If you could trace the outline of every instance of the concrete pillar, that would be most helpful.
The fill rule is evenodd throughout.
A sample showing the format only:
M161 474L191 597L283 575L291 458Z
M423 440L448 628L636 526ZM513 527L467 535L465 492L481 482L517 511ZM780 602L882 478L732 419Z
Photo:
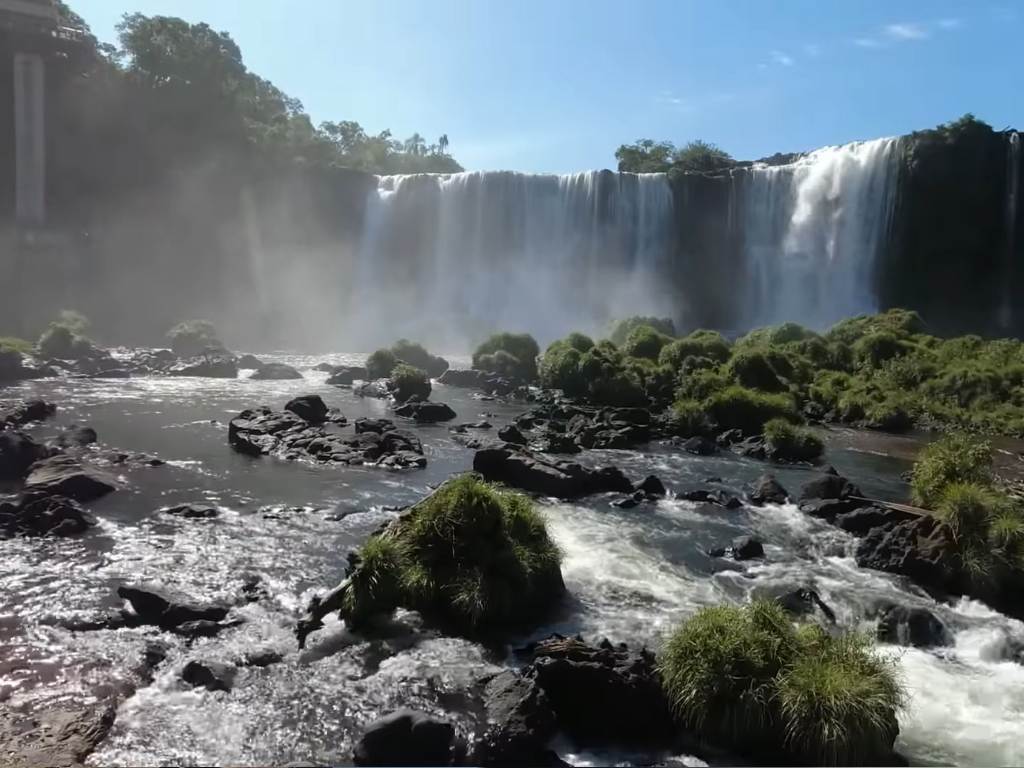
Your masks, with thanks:
M39 54L16 53L14 57L14 99L16 174L15 182L16 216L19 223L30 225L42 225L45 220L45 189L46 185L45 146L45 66L42 58Z

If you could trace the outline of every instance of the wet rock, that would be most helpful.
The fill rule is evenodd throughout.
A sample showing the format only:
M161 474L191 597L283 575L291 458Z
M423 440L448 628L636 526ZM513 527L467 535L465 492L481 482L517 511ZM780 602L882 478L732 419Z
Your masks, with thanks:
M4 716L0 718L0 743L4 746L0 762L6 768L78 768L107 736L116 718L117 696L97 704L90 704L78 709L50 707L29 713L13 707L5 708Z
M121 585L117 591L118 595L129 602L141 622L167 629L176 627L187 622L204 620L214 622L223 621L228 614L228 607L222 604L210 603L204 604L184 594L160 585L152 584Z
M166 371L167 375L183 377L232 378L238 378L238 367L234 358L229 355L212 356L187 360L180 362L169 367Z
M75 458L68 456L55 456L38 461L33 465L25 482L25 492L66 497L84 503L97 499L115 490L117 486L114 478L105 472L83 464Z
M800 494L800 500L821 499L847 499L852 496L859 497L863 496L859 488L830 468L833 472L827 472L802 486Z
M381 718L367 726L355 745L353 756L355 765L384 766L447 766L453 763L453 748L455 744L455 731L452 724L417 711L402 709Z
M219 517L220 511L218 507L201 504L195 504L189 503L168 507L161 510L163 513L187 519L206 519Z
M656 475L649 475L640 483L636 486L636 490L642 492L645 496L652 497L663 497L667 494L667 490L661 480Z
M82 447L96 443L98 438L96 431L92 428L87 426L71 425L62 430L57 436L53 442L58 446L64 448Z
M94 379L126 379L131 378L132 374L130 370L123 368L110 368L97 371L97 372L89 375L89 378Z
M357 418L354 424L356 434L367 432L382 434L387 431L393 430L396 428L394 423L388 419L376 418Z
M681 448L685 451L694 455L707 456L718 453L718 446L713 442L704 437L696 436L686 440L681 444Z
M743 440L744 434L742 430L738 429L730 429L719 434L716 439L717 444L722 447L729 447Z
M39 399L30 399L0 408L0 428L22 426L31 422L42 421L53 416L56 412L57 406Z
M826 604L814 590L807 588L798 588L778 596L774 599L782 608L795 617L810 617L819 616L829 624L835 624L836 619L834 611Z
M730 509L737 509L743 505L742 500L734 494L722 489L689 489L681 491L677 494L677 498L691 502L712 504Z
M473 369L457 369L449 368L437 379L438 383L449 386L465 388L484 388L490 376L486 372Z
M253 380L294 380L304 378L300 371L289 365L281 363L266 363L257 369L249 378Z
M284 658L283 654L272 649L264 649L252 652L245 655L242 660L243 666L263 668L282 662Z
M250 354L242 354L237 360L237 365L239 369L250 369L257 370L263 368L265 364L258 358Z
M284 407L285 411L293 413L301 418L305 421L312 424L321 424L327 419L328 413L328 407L319 395L305 395L290 400Z
M777 481L774 475L768 474L761 476L755 484L754 490L749 494L750 502L756 505L762 505L766 503L779 504L784 504L787 500L789 495L785 488Z
M435 423L450 420L456 418L456 413L451 407L444 403L427 401L408 401L395 409L396 415L413 419L418 422L425 423Z
M633 485L617 467L590 469L571 462L552 462L540 459L529 452L511 444L503 444L478 450L474 457L474 469L488 480L502 482L528 492L566 499L572 499L596 493L609 492L632 493Z
M959 591L960 585L957 550L953 533L947 525L928 515L894 525L874 528L860 541L855 556L858 566L903 575L927 589L940 592Z
M243 602L250 603L269 598L270 594L261 576L257 574L248 574L243 577L243 582L240 591L241 598Z
M768 450L764 438L760 436L754 436L743 439L731 445L730 450L735 453L745 457L760 460L765 460L768 456Z
M503 441L509 443L513 443L526 446L527 440L518 427L512 424L510 424L498 430L498 438Z
M208 637L213 637L217 635L229 625L218 622L207 620L195 620L181 623L173 629L175 633L189 638Z
M733 558L737 560L745 560L764 557L764 549L762 543L758 540L750 536L741 536L733 540L731 548Z
M382 380L365 382L357 386L353 386L353 393L363 397L368 397L380 399L385 399L391 397L391 392L388 380Z
M12 429L0 432L0 482L8 482L22 479L27 475L31 467L35 462L48 456L49 452L47 448L37 443L32 437Z
M582 452L582 448L569 436L554 431L548 430L542 438L536 442L534 447L539 451L544 453L567 454L576 454Z
M951 634L942 621L931 612L924 608L892 605L882 610L877 628L877 636L880 641L895 644L923 648L950 646L953 642Z
M874 506L864 506L839 515L834 520L835 525L857 536L862 536L866 535L875 528L894 525L915 519L917 516L911 513L889 508Z
M638 499L634 496L628 496L612 502L612 506L622 509L631 509L636 507L640 504L640 499Z
M237 668L227 663L214 661L198 661L194 660L187 663L180 674L183 680L194 687L203 687L211 691L223 691L228 692L232 689L237 672Z
M326 382L328 385L337 386L350 386L357 381L364 381L369 378L366 368L361 366L336 366L332 371Z
M815 498L799 502L800 511L812 517L833 521L839 516L856 511L866 503L851 499L843 499L833 498L829 499Z
M15 503L0 503L0 534L10 535L43 536L48 535L58 537L79 535L97 524L96 519L86 511L74 500L60 496L28 493L24 495Z
M490 725L478 744L473 757L474 762L484 765L553 765L546 744L556 732L564 733L578 749L613 745L656 750L672 742L675 730L670 713L656 670L654 656L645 650L635 652L622 645L614 646L606 640L594 647L577 638L563 638L556 636L535 645L532 662L519 672L504 672L486 681L483 697Z

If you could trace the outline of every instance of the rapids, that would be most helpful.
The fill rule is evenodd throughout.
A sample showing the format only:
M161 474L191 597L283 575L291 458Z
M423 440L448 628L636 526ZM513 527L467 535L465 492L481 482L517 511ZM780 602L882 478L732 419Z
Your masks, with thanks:
M465 733L476 717L462 693L471 680L510 663L505 652L419 629L415 614L402 614L394 632L373 639L354 636L334 619L299 653L291 630L311 595L334 585L344 574L345 554L392 514L388 507L412 502L451 473L469 468L473 453L452 440L446 426L415 426L429 460L426 470L396 474L377 469L325 467L240 456L227 446L227 421L241 409L263 403L279 408L294 395L316 392L350 418L388 415L386 404L323 384L326 375L309 370L319 361L361 363L361 356L304 357L269 355L304 370L305 381L270 381L139 378L121 381L47 380L0 389L2 399L36 396L58 403L57 419L34 429L43 437L62 423L90 424L104 443L124 450L156 452L168 466L124 471L126 487L90 506L102 523L81 538L4 540L0 585L0 702L13 712L81 707L106 695L139 659L146 640L162 636L172 647L153 682L122 702L112 732L89 759L91 765L331 763L346 762L361 725L400 705L451 716ZM803 585L815 588L847 627L871 629L866 614L884 599L928 607L954 632L955 646L929 651L882 646L896 660L912 695L897 746L915 764L1024 764L1024 666L1001 660L1005 648L1024 643L1024 626L969 600L942 606L899 578L858 568L851 557L853 538L786 505L703 512L697 505L669 498L648 509L618 510L597 496L578 503L543 503L549 524L564 554L563 569L570 596L563 613L531 636L557 631L656 647L670 629L700 606ZM247 573L260 573L271 597L239 609L247 623L193 644L149 628L73 634L57 624L119 607L115 589L122 581L159 580L202 598L233 598ZM704 459L652 444L646 451L585 451L582 462L619 465L631 478L656 473L671 489L715 475L738 491L768 469L766 464L725 454ZM887 438L834 429L826 458L870 495L901 499L913 441L901 437L895 457L887 456ZM231 694L188 689L177 676L190 658L236 660L247 652L269 648L285 654L281 664L242 670ZM434 399L451 404L461 422L488 418L497 430L525 407L475 399L469 391L435 385ZM708 558L705 550L746 532L758 535L767 545L764 562L734 563ZM229 510L216 520L185 520L158 515L155 510L174 502L213 501ZM792 493L807 478L807 470L780 468L775 473ZM610 759L643 760L646 756L565 754L581 764L607 764Z

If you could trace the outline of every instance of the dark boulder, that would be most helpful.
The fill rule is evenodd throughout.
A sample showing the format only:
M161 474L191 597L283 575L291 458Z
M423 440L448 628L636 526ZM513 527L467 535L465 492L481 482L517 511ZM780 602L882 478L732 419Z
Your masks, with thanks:
M261 668L273 665L279 663L284 660L284 656L281 652L271 649L264 649L255 651L248 653L243 657L242 662L244 666Z
M859 488L840 475L833 473L825 472L802 486L800 494L800 501L815 499L847 499L852 496L857 497L863 496Z
M207 519L219 516L220 511L217 507L204 504L193 504L189 503L168 507L161 510L163 513L187 519Z
M304 395L291 400L283 407L287 411L293 413L301 418L305 421L312 424L319 424L324 422L327 418L329 411L327 406L319 395Z
M765 553L762 543L758 540L750 536L742 536L734 539L731 546L732 555L735 560L745 560L763 557Z
M444 403L425 401L408 401L395 409L395 414L422 423L435 423L450 420L456 418L456 413L451 407Z
M253 380L293 380L305 378L297 369L289 365L281 363L266 363L257 369L249 378Z
M57 436L53 442L58 446L64 448L82 447L93 444L97 442L98 436L95 429L87 426L71 425L62 430Z
M187 622L203 620L220 623L228 614L228 606L212 603L204 604L182 593L154 584L121 585L117 591L118 595L129 602L142 623L154 625L167 629L176 627Z
M898 605L890 605L881 612L877 628L877 636L880 641L895 644L923 648L950 646L953 642L951 634L942 621L931 612L923 608Z
M637 498L638 493L612 502L612 506L622 509L631 509L637 507L643 498Z
M250 369L257 370L262 368L265 364L258 358L250 354L243 354L238 358L236 363L239 369Z
M527 444L527 440L518 427L512 423L498 430L498 438L504 442L525 445Z
M867 535L872 529L885 526L892 526L915 519L917 516L912 513L884 507L872 506L863 506L839 515L834 520L835 525L857 536ZM844 503L840 501L834 503Z
M743 502L738 496L723 489L707 489L700 488L696 489L690 489L681 491L677 494L677 498L691 502L712 504L730 509L736 509L742 506Z
M354 746L353 757L355 765L380 766L446 766L454 763L455 730L452 724L417 711L403 709L392 713L369 724Z
M204 687L211 691L222 691L227 692L232 689L237 672L237 668L230 664L216 661L198 661L194 660L187 663L180 674L183 680L194 687Z
M830 521L834 521L838 517L855 511L864 506L866 502L853 499L824 498L815 498L798 502L800 511L810 516Z
M572 499L596 493L609 492L632 493L633 485L617 467L590 469L571 462L550 462L539 458L524 450L508 443L481 449L475 453L473 469L489 480L501 482L532 493L566 499Z
M71 536L80 534L97 524L96 519L72 499L44 494L26 494L15 503L0 504L0 534L35 536Z
M777 481L774 475L767 474L761 476L755 484L754 489L749 495L750 502L756 505L762 505L767 503L778 504L785 504L789 496L785 488Z
M645 496L652 497L663 497L667 494L667 490L661 480L656 475L649 475L640 483L636 486L636 490L642 492Z
M117 489L115 478L105 472L83 464L75 458L67 456L55 456L38 461L33 465L25 482L25 492L62 496L84 503L97 499Z
M800 588L784 593L775 597L775 601L787 612L796 617L816 617L823 619L822 623L835 624L836 618L834 611L823 601L816 591L808 588Z
M576 454L582 452L582 448L570 437L552 430L548 430L535 444L537 450L543 453L568 454Z
M379 434L395 429L395 424L388 419L363 417L355 420L354 427L357 434L368 432Z
M357 381L364 381L369 378L365 367L359 366L336 366L332 371L326 381L327 385L338 386L350 386Z
M490 375L483 371L472 369L455 369L449 368L436 380L441 384L449 386L467 388L484 388Z
M961 587L957 549L953 533L947 525L928 515L894 525L874 528L860 541L855 556L857 564L862 567L903 575L926 589L937 592L959 592Z
M169 367L166 372L168 375L183 377L225 378L238 378L238 367L234 358L228 355L196 358L180 362Z
M174 633L189 638L193 639L201 637L213 637L219 634L223 630L227 628L228 624L206 620L195 620L182 623L173 628Z
M4 427L19 427L31 422L42 421L53 416L56 412L57 406L39 399L31 399L0 409L0 430Z
M22 479L27 475L31 466L37 461L46 457L49 453L47 448L39 444L29 436L15 430L0 431L0 482L8 482Z
M681 448L685 451L694 455L707 456L718 453L718 446L712 441L704 437L696 436L686 440L681 444Z

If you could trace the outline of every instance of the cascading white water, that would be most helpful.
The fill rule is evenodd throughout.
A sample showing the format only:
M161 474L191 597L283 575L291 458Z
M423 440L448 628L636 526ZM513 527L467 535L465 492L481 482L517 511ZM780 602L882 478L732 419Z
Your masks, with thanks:
M792 320L814 328L824 328L844 317L877 310L873 280L873 268L888 236L895 199L895 164L897 139L881 139L816 150L785 166L758 165L736 172L743 210L740 220L747 274L737 277L748 286L748 303L744 325L749 328Z
M494 172L380 177L368 204L362 250L356 270L350 308L368 343L388 343L399 334L418 338L436 348L462 348L495 330L527 331L547 341L574 329L592 332L603 331L612 318L630 314L672 314L672 298L663 281L669 270L672 236L672 196L664 174L623 174L595 171L560 176Z
M1013 288L1012 273L1016 252L1016 229L1019 204L1019 180L1021 164L1021 147L1020 134L1012 131L1008 138L1007 169L1006 222L1006 264L1002 286L1002 298L1000 309L999 321L1002 328L1010 328L1013 320Z

